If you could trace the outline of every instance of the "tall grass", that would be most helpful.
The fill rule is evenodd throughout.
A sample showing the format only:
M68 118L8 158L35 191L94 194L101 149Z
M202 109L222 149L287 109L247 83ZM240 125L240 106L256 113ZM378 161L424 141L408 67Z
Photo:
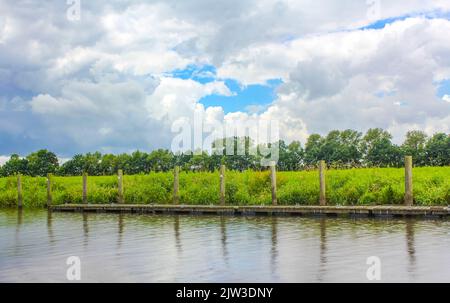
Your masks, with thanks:
M371 168L367 169L332 170L326 172L327 194L327 202L331 205L394 205L403 203L404 187L404 170L393 168ZM259 172L249 171L241 172L227 171L226 176L226 203L234 205L271 205L270 179L269 172ZM146 175L124 176L124 195L126 203L135 204L172 204L173 186L173 173L151 173ZM414 201L416 205L450 205L450 167L425 167L413 169ZM319 188L317 171L301 171L299 172L277 172L278 202L282 205L318 205ZM219 173L203 173L180 172L180 203L202 205L217 204L219 200ZM88 177L88 201L93 204L112 203L117 202L117 176L112 176ZM53 177L53 204L82 203L82 177ZM24 207L44 207L47 201L46 178L23 176L22 180ZM0 178L0 207L17 207L17 177Z

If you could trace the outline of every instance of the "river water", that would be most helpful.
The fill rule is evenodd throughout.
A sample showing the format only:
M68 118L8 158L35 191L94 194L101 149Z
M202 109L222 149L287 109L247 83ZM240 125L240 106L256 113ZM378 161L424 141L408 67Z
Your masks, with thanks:
M67 270L74 264L66 264L67 259L72 256L79 257L81 282L368 282L367 273L379 268L381 282L450 282L450 220L381 219L355 218L267 217L197 216L76 213L49 213L44 210L0 210L0 282L67 282ZM373 263L367 264L367 258L376 256L381 263Z

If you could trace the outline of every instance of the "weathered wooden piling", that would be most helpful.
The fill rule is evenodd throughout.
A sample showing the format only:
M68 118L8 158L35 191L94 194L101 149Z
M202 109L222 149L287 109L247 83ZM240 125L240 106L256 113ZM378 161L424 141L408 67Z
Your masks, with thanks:
M20 172L17 176L17 180L18 198L18 207L20 210L23 206L23 201L22 184L22 180Z
M87 194L87 178L88 176L86 172L83 172L82 179L82 184L83 182L82 189L82 198L83 204L87 204L88 203Z
M50 207L52 204L53 199L52 198L52 174L49 173L47 176L47 207Z
M326 204L326 189L325 176L326 164L323 160L319 162L319 175L320 187L320 191L319 202L321 206L325 206Z
M412 156L405 156L405 198L404 196L406 206L410 206L413 205L413 191L412 170Z
M123 179L123 171L124 170L120 169L118 171L118 203L120 204L124 203L124 196Z
M179 166L175 166L174 171L174 184L173 199L173 203L175 204L179 204L179 168L180 170Z
M276 164L273 160L270 165L271 184L272 200L272 205L277 205L277 197L276 178Z
M221 165L220 170L220 203L221 205L225 205L225 173L226 169L225 165Z

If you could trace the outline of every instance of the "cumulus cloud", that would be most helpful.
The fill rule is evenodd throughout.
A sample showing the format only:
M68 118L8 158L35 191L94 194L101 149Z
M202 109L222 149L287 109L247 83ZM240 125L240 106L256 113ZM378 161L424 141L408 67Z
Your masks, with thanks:
M185 80L165 77L161 79L161 82L155 90L154 93L147 98L146 102L149 113L153 118L160 120L166 119L166 122L171 122L182 116L191 116L196 108L198 100L203 97L208 95L215 94L227 96L231 96L233 94L223 82L214 82L203 84L189 79Z
M0 165L4 165L10 158L9 156L4 156L0 155Z
M27 1L0 1L0 154L25 153L38 148L49 148L64 156L70 156L77 152L93 151L118 152L169 146L172 138L171 124L180 119L192 119L196 110L202 111L206 121L248 120L253 118L276 119L280 121L281 138L288 140L304 140L312 132L325 133L332 129L382 127L391 130L398 139L410 127L425 129L429 133L436 131L448 131L450 112L448 94L441 98L436 96L436 84L450 78L450 43L447 37L450 30L450 21L443 17L450 8L449 1L382 1L378 11L363 1L302 0L298 1L240 0L209 1L205 0L175 1L116 1L103 4L92 1L82 1L81 20L73 22L66 19L66 1L31 2ZM264 84L271 79L281 79L284 83L277 89L274 103L248 107L246 112L224 113L222 106L206 107L199 103L200 99L211 94L229 96L233 94L224 82L230 78L242 85ZM211 82L201 83L191 79L179 79L168 76L174 70L184 70L188 65L214 65L217 71ZM373 21L402 16L399 20L381 29L360 29Z
M429 131L446 131L449 127L444 123L440 127L438 121L445 121L450 115L450 107L436 96L437 89L435 81L445 74L445 78L450 78L448 72L449 62L442 55L442 51L450 51L450 43L445 37L445 32L450 30L450 22L446 20L429 20L422 18L412 18L397 22L381 30L368 30L337 33L295 41L286 46L290 55L293 49L299 50L299 61L280 88L274 105L284 110L288 117L301 118L310 131L324 133L332 129L358 128L364 130L373 127L382 127L388 129L397 129L412 125ZM396 140L405 135L397 132Z
M99 146L105 152L117 152L125 146L144 149L155 148L170 143L171 138L170 131L170 125L180 117L188 117L192 119L199 98L212 93L228 95L232 94L222 82L216 82L201 84L192 80L186 80L170 78L164 78L157 80L143 82L103 83L72 82L62 89L61 95L56 97L46 94L41 94L33 98L30 102L33 114L38 115L54 136L64 136L60 139L73 141L75 145L87 150L93 146ZM154 89L148 89L152 84Z

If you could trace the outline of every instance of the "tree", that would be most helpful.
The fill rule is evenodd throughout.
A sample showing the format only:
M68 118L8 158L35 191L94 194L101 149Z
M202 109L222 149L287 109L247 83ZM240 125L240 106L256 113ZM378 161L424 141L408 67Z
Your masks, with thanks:
M303 150L301 146L300 142L296 141L291 142L288 146L283 140L280 140L278 144L279 148L279 153L278 170L283 171L289 171L298 170L302 164L303 158Z
M313 166L317 165L318 161L322 160L321 149L324 142L324 138L323 138L318 134L313 134L309 136L305 145L305 155L304 160L305 164L309 166Z
M279 144L279 157L277 165L278 170L283 171L289 170L288 169L289 163L289 153L287 145L283 140L280 140L278 146Z
M430 138L427 142L425 148L425 156L427 165L436 166L443 166L450 165L450 136L443 133L437 133Z
M147 157L148 164L151 171L161 172L165 172L171 169L175 166L176 160L173 153L167 150L162 149L158 149L151 152ZM182 166L185 163L189 161L190 157L180 157L178 165Z
M195 171L207 171L207 170L211 171L215 170L213 169L215 168L210 166L210 159L209 155L205 152L200 153L202 154L194 154L192 158L186 163L186 167L188 170Z
M389 142L392 138L392 135L388 132L380 128L372 128L374 129L369 129L366 133L361 142L361 151L365 154L367 154L374 146L374 145L383 140L389 140Z
M55 173L59 167L58 158L54 153L44 149L31 154L27 156L28 164L28 173L33 176L45 176L49 173Z
M87 173L92 176L102 175L101 174L101 170L100 165L102 157L101 153L99 152L96 152L92 153L88 153L84 156L83 161L83 171Z
M343 131L333 130L324 138L319 135L314 134L309 137L305 147L305 163L308 165L314 165L321 160L325 160L330 165L334 167L352 167L360 165L362 153L361 152L361 138L362 134L356 131L350 129Z
M78 176L82 174L83 173L84 165L84 156L80 154L77 154L70 160L66 162L61 166L59 170L59 174L65 176Z
M259 160L258 156L256 156L258 148L260 148L263 146L256 146L255 142L248 136L244 137L235 137L226 138L217 140L212 143L212 147L213 153L217 156L224 156L225 164L230 170L237 170L242 171L248 169L255 169L259 168ZM214 163L217 164L218 157L216 157Z
M366 162L369 166L384 167L397 167L401 166L402 161L401 156L401 151L399 147L392 144L390 140L386 138L382 138L372 143L374 144L371 147L368 151L365 158Z
M359 166L361 163L362 154L361 147L361 141L362 133L353 130L347 129L340 133L340 149L338 158L347 166Z
M138 151L134 151L136 152L133 152L129 160L129 165L128 169L129 169L128 173L130 174L149 173L151 169L150 160L149 162L148 154L143 152Z
M116 164L117 160L115 155L111 154L104 154L101 159L99 166L99 170L101 175L112 175L116 173L116 171L114 171L117 165Z
M409 155L413 157L413 161L415 165L423 165L426 163L425 152L425 145L427 141L427 135L422 131L416 130L407 132L405 140L401 147L404 156Z
M391 143L392 136L390 133L379 128L369 129L366 134L363 138L361 142L361 149L364 153L364 160L366 165L370 166L391 167L396 166L400 166L402 162L401 157L401 152L400 148Z
M292 141L288 146L287 150L288 150L287 158L285 161L287 170L299 170L301 167L303 163L304 151L299 141Z
M115 164L112 170L113 173L111 174L116 174L120 168L121 169L122 169L125 174L129 174L129 173L131 170L130 166L131 160L131 156L125 153L123 153L116 156L116 160L114 164Z
M131 155L124 153L119 155L107 154L103 155L99 152L76 155L59 167L57 158L55 154L46 150L40 150L29 155L24 159L15 154L0 168L0 176L8 176L19 173L37 176L44 176L48 173L57 173L65 176L80 175L85 171L90 175L115 175L119 169L123 169L125 174L132 174L149 173L150 171L163 172L169 171L177 164L185 170L213 171L218 169L221 164L225 164L229 170L243 171L249 169L258 170L265 169L260 165L265 153L264 149L270 151L274 145L278 146L279 158L278 169L284 171L292 171L316 166L319 160L326 160L329 166L336 167L357 167L361 165L384 167L394 167L403 166L403 155L412 155L416 166L426 165L439 166L450 165L450 138L448 134L442 133L437 133L427 140L426 134L421 131L409 131L401 147L391 143L392 137L390 133L379 128L368 129L364 136L359 132L349 129L343 131L335 130L331 131L324 137L318 134L310 135L303 149L299 141L294 141L289 144L282 140L270 143L257 144L249 137L233 137L216 140L212 145L212 156L205 152L198 154L191 152L173 154L170 150L162 149L154 150L149 154L139 151L134 151Z
M20 158L20 156L16 154L13 154L7 162L2 166L1 173L2 176L10 176L18 173L23 174L28 174L28 160L26 159Z

